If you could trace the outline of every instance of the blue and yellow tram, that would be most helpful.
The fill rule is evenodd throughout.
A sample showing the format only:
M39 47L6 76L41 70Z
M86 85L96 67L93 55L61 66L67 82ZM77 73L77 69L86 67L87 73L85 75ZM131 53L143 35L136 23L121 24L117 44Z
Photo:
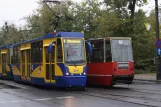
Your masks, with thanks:
M24 42L12 45L12 52L10 52L12 61L13 75L15 81L21 81L39 85L52 86L63 87L67 87L78 86L85 87L86 85L86 77L87 67L86 62L85 43L84 36L82 33L78 32L61 32L55 35L51 34L48 34L42 37L31 40ZM88 44L88 48L91 48L89 42Z
M12 69L11 62L11 56L10 52L12 48L12 45L8 45L6 46L1 46L0 51L0 78L7 79L12 79L13 77Z

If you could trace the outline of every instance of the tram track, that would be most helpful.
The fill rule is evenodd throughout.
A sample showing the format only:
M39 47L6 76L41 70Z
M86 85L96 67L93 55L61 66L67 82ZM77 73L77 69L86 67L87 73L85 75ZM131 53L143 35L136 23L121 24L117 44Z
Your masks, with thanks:
M75 91L69 92L68 90L68 93L71 93L84 95L88 96L101 98L124 102L138 105L142 106L153 107L161 107L161 99L159 100L156 98L150 98L148 96L136 96L139 95L142 95L144 93L146 95L146 94L150 94L150 96L151 97L151 95L155 94L156 95L161 95L161 94L152 92L145 92L145 90L143 89L139 89L133 88L135 89L131 88L133 89L126 88L122 88L123 89L119 90L120 88L121 87L117 87L113 89L115 90L111 89L89 88L88 86L87 91L82 92L81 90L81 92ZM30 89L25 89L25 91L29 92L37 96L39 94L34 92L38 91L36 90L32 90L31 92L30 85L28 88ZM15 96L26 98L25 96L19 95L15 93L6 92L8 93L7 94L17 95ZM43 90L38 90L46 93L47 93L45 89L45 91ZM56 91L61 92L60 90L54 90L56 93ZM52 91L52 90L48 90L50 94ZM38 88L32 87L31 85L31 88L39 89ZM132 93L131 95L129 94L131 91ZM137 95L136 94L132 92L135 92L137 93ZM152 91L151 89L148 91ZM123 95L124 93L127 95ZM113 93L116 92L118 93ZM16 84L15 82L14 84ZM118 89L119 91L117 91ZM126 93L124 92L128 92ZM4 92L6 93L5 91Z
M108 90L106 90L106 92L103 92L103 90L100 91L92 90L92 92L97 92L97 93L106 94L106 95L112 95L112 96L130 97L130 98L141 98L145 100L151 100L151 101L155 101L158 100L157 98L147 98L147 96L141 95L142 92L139 92L139 91L132 91L132 94L129 95L129 94L127 95L127 93L126 94L122 92L119 92L119 94L118 93L112 94L113 93L107 92ZM133 93L133 92L139 92L140 94L137 93L137 94ZM145 92L149 94L148 92ZM161 100L159 100L159 103ZM149 93L152 94L152 93ZM91 90L90 90L91 91ZM105 90L104 90L105 91ZM123 95L124 94L124 95ZM158 95L158 94L157 94ZM161 95L161 94L160 94Z
M108 92L109 93L105 92L102 92L102 89L101 91L97 91L97 89L91 90L93 88L88 88L88 92L85 92L81 93L81 94L90 96L102 98L114 100L128 103L140 105L150 107L161 107L161 100L159 100L156 98L147 98L147 96L143 97L132 96L126 95L113 94ZM108 91L107 89L106 91Z

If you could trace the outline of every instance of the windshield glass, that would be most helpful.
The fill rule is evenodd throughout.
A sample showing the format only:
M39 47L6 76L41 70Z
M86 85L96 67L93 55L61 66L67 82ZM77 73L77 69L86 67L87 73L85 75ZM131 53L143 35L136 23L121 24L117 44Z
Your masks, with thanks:
M82 39L64 39L64 45L65 59L65 63L72 65L77 65L85 63L85 60L84 49L85 51L84 46L84 40Z
M112 57L113 61L115 61L120 62L118 61L122 62L129 61L133 61L132 51L131 40L111 40L112 50Z

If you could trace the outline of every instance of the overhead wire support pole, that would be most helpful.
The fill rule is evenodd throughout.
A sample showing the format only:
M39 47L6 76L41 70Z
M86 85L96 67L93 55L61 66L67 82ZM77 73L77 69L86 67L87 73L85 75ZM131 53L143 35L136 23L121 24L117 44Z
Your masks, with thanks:
M159 29L159 21L158 8L158 0L155 0L155 6L156 20L156 40L160 39L159 38L159 32L160 34ZM156 78L157 80L161 80L161 67L160 64L161 66L160 56L157 56L156 54ZM161 48L160 46L159 48Z
M89 7L88 6L89 11L88 9L89 13L89 17L88 18L89 24L89 38L91 38L91 12L90 7L91 3L90 0L87 0Z
M155 0L155 5L156 17L156 39L159 39L159 20L158 7L158 0Z
M59 21L61 17L60 13L58 14L56 13L55 15L55 12L51 9L47 3L48 1L50 3L61 4L61 2L57 0L44 0L43 2L48 8L57 19L56 20L54 28L54 32L56 32L56 29L58 25Z

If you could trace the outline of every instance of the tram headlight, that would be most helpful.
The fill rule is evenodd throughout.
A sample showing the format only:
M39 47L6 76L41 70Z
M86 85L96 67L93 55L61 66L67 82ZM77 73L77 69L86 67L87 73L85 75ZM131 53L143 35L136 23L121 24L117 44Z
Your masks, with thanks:
M66 73L66 75L69 75L69 73Z
M83 74L86 75L85 71Z

